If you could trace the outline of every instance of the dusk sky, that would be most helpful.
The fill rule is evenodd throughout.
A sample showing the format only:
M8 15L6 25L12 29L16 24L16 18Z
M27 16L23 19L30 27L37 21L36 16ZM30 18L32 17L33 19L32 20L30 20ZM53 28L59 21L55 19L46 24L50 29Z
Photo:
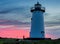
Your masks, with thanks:
M11 38L19 38L20 37L20 34L17 33L25 33L23 35L25 35L26 37L30 37L28 36L30 34L28 33L29 31L27 31L27 30L30 30L31 27L30 26L31 26L31 16L32 16L32 13L30 12L31 7L33 7L35 3L36 4L37 3L37 0L0 0L0 35L1 37L11 37ZM60 0L38 0L40 2L40 4L42 4L42 6L46 8L46 12L44 13L44 23L45 23L45 35L46 37L49 37L53 39L54 38L55 39L55 38L60 38ZM21 30L23 30L22 32ZM25 31L27 31L26 33ZM17 35L18 37L16 37ZM24 31L24 30L26 30ZM19 31L20 31L20 32ZM15 35L16 34L16 35ZM8 36L9 35L9 36Z

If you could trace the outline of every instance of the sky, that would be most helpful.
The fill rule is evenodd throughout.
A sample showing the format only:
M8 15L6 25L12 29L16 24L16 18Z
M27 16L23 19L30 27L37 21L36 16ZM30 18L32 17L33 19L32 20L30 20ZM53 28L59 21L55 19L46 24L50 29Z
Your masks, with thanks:
M20 34L18 34L18 33L28 33L28 34L25 34L26 37L29 37L29 33L28 32L30 32L30 29L31 27L30 26L31 26L31 16L32 16L32 13L30 11L32 6L33 7L35 3L36 5L37 1L39 1L41 5L42 4L43 7L45 7L46 10L46 12L44 13L44 23L46 24L44 26L45 26L45 37L49 37L49 38L56 39L56 38L60 38L60 0L0 0L0 35L1 37L12 37L12 38L19 38L19 37L22 38L19 36ZM12 35L10 34L13 33ZM23 31L21 31L22 29ZM29 31L27 31L28 29ZM25 31L27 31L27 32L25 32ZM18 36L18 37L15 36ZM24 31L24 30L26 30ZM14 31L12 32L12 31ZM17 32L19 32L17 33ZM15 34L16 33L16 35ZM10 35L8 36L8 35ZM19 31L20 31L20 32ZM14 32L14 33L13 32ZM4 33L5 33L5 34ZM9 34L8 34L9 33ZM24 35L24 34L23 34Z

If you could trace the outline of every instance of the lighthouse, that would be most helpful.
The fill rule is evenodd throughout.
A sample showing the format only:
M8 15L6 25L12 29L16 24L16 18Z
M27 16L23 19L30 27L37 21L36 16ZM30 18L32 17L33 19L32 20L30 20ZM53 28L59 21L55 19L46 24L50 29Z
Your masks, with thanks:
M42 7L41 3L40 5L38 1L37 4L33 5L35 6L31 8L32 17L31 20L31 27L30 34L30 38L45 38L45 34L44 27L44 17L43 13L45 12L45 8L43 7Z

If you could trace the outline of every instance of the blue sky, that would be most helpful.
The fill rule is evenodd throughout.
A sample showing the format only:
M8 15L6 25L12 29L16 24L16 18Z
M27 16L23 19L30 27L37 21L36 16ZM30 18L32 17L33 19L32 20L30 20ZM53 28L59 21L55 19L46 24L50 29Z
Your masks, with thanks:
M30 11L30 8L34 6L34 4L38 1L36 0L0 0L0 24L4 24L15 25L24 25L22 24L30 25L31 20L30 20L32 15ZM46 13L45 11L44 17L45 27L46 33L52 34L53 35L57 37L55 38L59 38L60 36L59 32L60 34L60 29L59 31L60 27L60 0L38 0L42 5L43 6L46 8Z

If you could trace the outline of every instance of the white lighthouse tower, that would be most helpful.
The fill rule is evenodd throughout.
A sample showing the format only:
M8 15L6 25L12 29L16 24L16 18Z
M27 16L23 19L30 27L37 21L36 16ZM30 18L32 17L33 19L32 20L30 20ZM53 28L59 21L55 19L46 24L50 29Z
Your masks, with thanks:
M31 22L31 29L30 34L30 38L45 38L44 25L44 18L43 13L45 12L45 8L41 6L43 5L39 4L39 2L36 3L38 4L33 5L35 6L31 8L32 15Z

